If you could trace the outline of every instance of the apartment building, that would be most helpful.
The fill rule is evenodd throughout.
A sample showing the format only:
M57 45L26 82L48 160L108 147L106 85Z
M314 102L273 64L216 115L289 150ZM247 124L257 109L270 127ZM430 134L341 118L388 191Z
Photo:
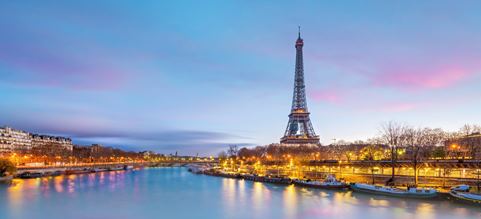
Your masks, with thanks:
M73 146L72 141L70 138L61 137L55 136L32 134L26 131L18 130L10 127L4 126L6 127L0 127L0 153L9 153L18 151L21 152L27 152L35 147L57 147L65 149L72 151Z

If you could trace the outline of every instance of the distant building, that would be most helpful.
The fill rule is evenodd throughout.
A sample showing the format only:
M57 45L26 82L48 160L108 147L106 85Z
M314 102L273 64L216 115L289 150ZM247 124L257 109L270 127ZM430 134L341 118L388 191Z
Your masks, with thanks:
M37 147L49 146L52 147L60 147L58 148L69 150L67 151L72 151L73 147L72 141L70 138L60 137L45 135L31 134L32 148Z
M26 152L32 150L32 148L45 147L50 147L54 148L57 147L60 149L65 149L72 152L73 147L72 140L69 138L54 136L34 134L29 133L25 131L19 130L14 129L10 127L0 127L0 153L8 153L18 151L22 152Z
M119 149L115 149L111 147L105 146L98 144L91 144L93 145L87 146L75 145L73 148L73 152L74 156L78 156L84 158L89 158L108 157L110 156L116 152L120 151Z
M91 152L91 156L96 157L108 156L113 153L113 150L115 150L111 147L105 146L98 144L93 144L90 146Z
M32 147L32 141L29 133L21 130L17 130L10 127L1 127L0 130L0 153L6 153L14 151L27 151L31 149Z
M448 156L452 157L467 158L481 159L481 133L477 132L479 133L474 133L467 135L463 137L452 139L445 141L445 150Z
M147 157L157 154L155 152L151 151L142 151L140 152L139 152L142 156Z

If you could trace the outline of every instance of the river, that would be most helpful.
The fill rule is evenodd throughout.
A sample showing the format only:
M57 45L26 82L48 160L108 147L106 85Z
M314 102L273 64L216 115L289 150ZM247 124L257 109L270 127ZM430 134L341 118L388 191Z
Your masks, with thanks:
M200 218L213 219L236 218L242 219L251 218L315 218L398 219L417 218L422 219L481 218L481 207L461 204L446 200L408 200L355 193L349 191L343 192L285 186L191 174L184 168L150 168L142 170L110 172L21 180L16 180L10 185L0 185L0 219L81 219L186 218Z

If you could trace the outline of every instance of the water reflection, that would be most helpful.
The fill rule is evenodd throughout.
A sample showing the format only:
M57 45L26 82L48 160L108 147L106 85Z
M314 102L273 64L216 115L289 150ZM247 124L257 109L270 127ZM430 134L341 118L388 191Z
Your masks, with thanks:
M298 206L297 205L297 191L293 184L289 186L287 186L284 191L283 194L284 206L283 204L284 215L288 218L296 218L297 210Z
M110 172L107 180L105 176L106 173L97 173L76 175L60 176L31 179L14 179L10 185L2 185L6 190L6 194L12 207L21 205L21 201L24 199L32 199L40 197L48 197L55 193L62 193L66 192L71 194L75 194L77 189L85 187L91 187L105 184L109 184L111 190L121 189L123 186L125 172Z
M434 212L434 207L432 204L428 203L421 203L417 206L416 211L416 216L417 216L424 219L428 219L435 218Z
M386 200L370 199L369 201L369 205L372 207L387 207L389 206L389 202Z
M62 193L64 190L62 184L61 184L64 179L64 176L53 177L54 188L57 193Z
M70 192L72 195L75 191L75 186L77 185L75 185L77 177L77 175L69 175L67 178L67 188L69 194ZM63 185L62 181L58 184ZM81 174L79 178L83 177L82 176Z
M263 213L265 206L266 208L265 204L270 201L270 191L266 188L264 184L259 182L245 182L252 186L252 194L251 201L253 205L252 208L254 216L260 217Z
M223 186L222 184L223 191L222 194L224 201L224 206L225 212L226 214L233 213L236 211L236 196L237 192L236 183L237 180L231 179L222 179Z
M228 218L287 218L318 218L403 219L407 218L434 219L462 218L467 219L481 218L481 208L440 200L409 200L349 192L343 192L269 184L233 179L227 179L189 174L183 169L150 169L134 172L111 172L52 177L40 179L16 180L9 186L0 186L0 204L0 218L72 219L95 218L153 218L209 218L213 219Z
M237 181L238 189L238 194L239 198L238 198L240 202L244 204L246 200L246 192L247 194L246 187L246 181L244 180L239 180Z
M7 191L8 191L6 197L7 195L8 203L8 208L14 211L14 212L21 211L23 197L22 196L22 189L24 185L25 181L23 180L14 179L11 184Z

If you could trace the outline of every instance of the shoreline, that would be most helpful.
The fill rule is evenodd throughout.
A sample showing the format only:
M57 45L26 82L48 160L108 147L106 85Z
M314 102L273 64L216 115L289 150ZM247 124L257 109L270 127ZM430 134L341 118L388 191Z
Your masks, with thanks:
M286 176L279 176L263 175L249 174L231 173L219 171L214 171L211 169L196 171L188 169L194 174L202 174L202 175L218 177L256 182L281 185L288 186L294 186L300 188L309 188L321 190L328 190L341 192L350 191L354 193L362 193L374 196L380 196L396 198L419 199L443 200L448 201L453 201L458 203L457 199L450 194L450 190L442 189L437 189L437 193L435 196L426 198L426 197L421 198L419 197L396 196L385 194L378 194L371 192L362 192L354 190L351 186L357 183L351 182L347 183L350 187L341 189L311 187L311 186L295 183L294 179L292 179ZM478 206L480 206L476 203L468 202L463 204L468 204ZM405 189L407 187L396 186L396 188Z
M55 166L47 167L44 166L40 167L28 168L20 168L19 171L10 178L14 179L27 179L48 177L52 176L69 175L73 175L82 174L103 172L116 171L123 171L142 168L146 166L146 163L111 163L109 164L91 164L73 165L62 167Z
M14 175L10 177L11 179L0 180L3 183L11 181L13 179L27 179L48 177L52 176L84 174L101 172L118 171L135 170L147 167L181 167L187 165L186 163L169 163L139 162L135 163L130 162L126 163L88 163L69 165L36 166L32 167L28 167L24 166L18 167L18 171Z

